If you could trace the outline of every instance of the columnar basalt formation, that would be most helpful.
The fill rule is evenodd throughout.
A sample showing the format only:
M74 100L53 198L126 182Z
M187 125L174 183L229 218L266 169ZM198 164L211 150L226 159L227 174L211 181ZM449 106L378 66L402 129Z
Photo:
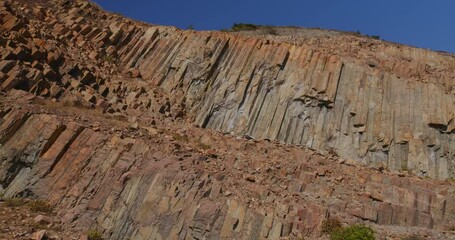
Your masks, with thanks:
M316 152L293 147L281 148L274 143L233 139L220 135L208 135L198 131L182 130L159 131L145 128L136 131L124 130L113 121L104 119L90 110L82 117L70 111L66 116L60 116L54 111L39 106L29 106L26 111L13 104L3 109L0 127L2 145L0 152L2 159L0 178L5 197L20 196L39 197L58 207L57 212L63 223L81 230L96 227L102 230L109 239L168 239L189 238L230 239L234 238L251 239L277 239L281 237L318 236L321 222L328 216L348 222L364 221L378 224L435 229L445 229L455 224L455 194L452 183L433 182L408 176L384 174L376 170L337 162ZM201 144L212 144L219 141L218 147L208 150L197 150ZM449 237L433 233L436 240ZM181 136L172 132L180 132Z
M185 104L195 123L201 126L238 135L249 135L258 139L269 139L291 144L302 145L323 151L334 151L343 157L352 158L370 164L381 164L392 170L410 170L415 173L442 179L451 178L454 173L453 163L454 153L453 144L455 127L454 114L453 67L454 57L417 49L406 56L407 47L393 45L389 46L378 46L375 51L396 54L404 47L403 58L409 58L409 62L388 60L388 55L378 59L357 59L349 56L351 48L345 46L347 53L327 52L303 44L297 46L286 43L217 33L170 32L156 28L150 28L125 47L133 50L124 55L120 49L120 58L127 67L139 69L143 78L171 93L180 93L186 100Z
M103 66L114 69L107 73L92 74L101 71L95 67L81 67L81 62L65 61L69 57L36 39L32 47L10 46L15 51L6 53L0 66L8 78L3 81L2 89L20 88L59 99L62 94L62 87L79 90L84 101L99 105L105 102L123 102L110 112L132 108L147 109L150 105L149 85L158 86L171 96L189 114L188 118L200 126L238 135L247 135L259 139L269 139L291 144L302 145L322 151L332 151L345 158L352 158L368 164L382 165L391 170L409 170L416 174L442 179L452 178L454 171L453 162L454 152L453 145L455 128L453 78L454 56L386 43L347 34L323 37L314 43L310 40L297 42L290 37L279 37L268 39L215 32L182 31L172 28L148 26L103 13L98 15L99 10L87 3L80 8L73 8L67 3L62 8L70 14L53 19L51 27L60 37L55 42L72 41L75 48L93 49L80 59L104 62ZM106 78L115 71L115 67L145 81L141 83L129 83L131 89L125 89L122 84ZM33 68L29 71L14 65L14 60L30 59ZM5 29L12 29L25 21L10 22L18 17L5 17ZM46 56L50 62L42 66L38 61ZM142 101L133 101L142 94ZM117 66L111 62L118 58ZM81 18L88 13L91 18Z
M455 192L451 180L454 176L454 96L455 59L452 55L388 43L349 33L299 29L277 28L277 37L248 32L235 33L186 31L136 22L102 10L86 0L70 1L38 1L0 1L0 193L5 197L27 197L44 199L53 205L62 223L73 230L98 229L109 239L268 239L309 237L319 239L321 222L328 217L340 218L343 223L367 223L382 235L399 238L411 232L422 233L434 239L450 239L454 234L443 231L455 227Z

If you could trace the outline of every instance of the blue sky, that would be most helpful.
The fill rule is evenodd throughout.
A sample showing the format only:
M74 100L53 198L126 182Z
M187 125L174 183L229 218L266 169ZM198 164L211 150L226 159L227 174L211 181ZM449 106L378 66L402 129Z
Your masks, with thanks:
M155 24L176 26L185 30L190 24L198 30L217 30L230 27L234 23L248 23L283 26L290 25L306 27L317 27L328 29L351 31L358 31L370 35L379 35L382 39L414 46L455 53L455 0L379 0L375 1L363 0L230 0L223 1L207 0L94 0L105 9L109 11L120 13L131 18Z

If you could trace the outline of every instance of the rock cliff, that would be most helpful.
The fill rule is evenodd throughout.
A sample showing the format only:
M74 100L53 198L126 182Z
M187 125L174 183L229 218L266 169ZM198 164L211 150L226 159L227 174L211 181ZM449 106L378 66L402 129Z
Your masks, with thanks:
M408 170L421 175L442 179L452 178L454 171L453 164L454 152L453 145L455 128L454 115L453 67L455 62L454 57L428 51L351 36L333 40L329 39L319 45L291 44L278 38L267 40L236 35L229 35L212 32L204 33L173 31L167 29L149 28L120 49L120 59L125 67L138 69L145 80L163 88L166 92L182 94L192 120L200 126L237 135L248 135L257 139L277 140L284 143L307 146L321 151L334 151L342 157L355 159L368 164L382 165L392 170ZM122 54L122 49L130 49L127 54Z
M57 215L66 226L74 230L98 229L109 239L240 239L319 238L322 220L334 216L344 222L370 224L380 235L399 238L409 233L421 233L430 238L450 239L455 221L455 194L452 179L454 175L455 92L454 87L455 59L452 55L383 42L354 34L315 30L278 28L277 35L262 35L261 31L236 33L183 31L172 27L155 26L137 22L102 10L89 1L20 1L0 2L0 90L0 190L5 198L23 197L44 199L54 206Z

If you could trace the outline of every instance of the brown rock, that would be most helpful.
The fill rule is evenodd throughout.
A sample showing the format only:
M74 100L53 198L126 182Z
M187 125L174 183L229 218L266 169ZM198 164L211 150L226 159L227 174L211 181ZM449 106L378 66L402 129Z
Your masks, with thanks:
M399 238L396 231L427 231L438 239L451 238L450 233L439 230L455 221L453 182L413 178L412 173L443 179L453 177L454 164L451 157L455 151L452 141L455 120L453 104L454 58L450 55L372 40L363 36L311 29L277 28L276 35L264 34L263 29L238 33L183 31L170 27L152 26L106 12L85 1L56 1L51 7L42 1L0 1L0 20L4 33L0 40L0 82L4 93L0 93L0 180L5 196L30 195L41 196L49 201L70 230L96 228L109 234L109 238L194 239L320 238L321 222L329 216L338 217L346 224L368 222L381 237ZM20 223L6 227L19 227L28 223L23 214L14 213ZM138 119L144 125L152 122L157 128L139 129ZM10 239L28 237L22 233L18 233ZM6 229L5 220L0 219L0 229ZM44 96L31 100L32 94ZM398 172L409 169L409 175ZM24 24L18 30L16 23Z
M3 27L8 30L11 31L18 31L24 26L23 21L22 21L16 17L12 15L6 15L3 19Z
M74 88L76 89L80 87L81 86L81 82L77 80L73 79L71 80L70 81L70 85Z
M93 51L87 56L91 59L96 59L98 57L99 53L97 51Z
M52 223L52 219L46 216L42 215L39 215L34 218L34 222L39 225L47 225Z
M47 239L46 230L41 230L37 232L33 234L33 235L32 239L35 240L43 240Z
M32 47L31 54L30 58L33 60L38 61L36 60L41 60L43 57L44 59L45 53L43 52L38 48L34 47L33 49Z
M135 69L131 70L131 76L134 78L141 78L142 76L139 70L138 69Z
M33 59L31 59L31 55L29 49L27 49L23 47L18 47L13 51L13 55L14 53L16 59L23 61L29 62Z
M317 170L317 175L320 176L325 176L327 172L327 169L323 167L318 167Z
M138 122L134 122L134 123L130 125L130 129L135 130L139 129L139 125Z
M82 27L81 31L79 33L85 36L86 35L92 31L92 26L90 25L84 25L86 26Z
M59 80L59 76L53 69L49 68L45 68L43 72L44 76L51 81L57 81L58 78Z
M1 61L0 62L0 71L6 74L14 67L16 63L14 62L16 61L8 60L3 60Z
M86 93L84 97L84 101L85 99L87 102L94 103L95 105L96 101L96 97L93 95L89 93Z
M95 76L89 71L85 71L83 74L83 75L80 81L83 84L88 85L95 82Z
M8 78L2 83L1 88L2 90L9 91L14 88L22 82L22 78L16 74L17 75L12 75Z

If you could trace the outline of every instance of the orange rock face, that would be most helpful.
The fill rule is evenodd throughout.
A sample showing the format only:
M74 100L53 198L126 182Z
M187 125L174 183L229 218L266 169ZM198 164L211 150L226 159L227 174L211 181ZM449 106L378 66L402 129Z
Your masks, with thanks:
M317 30L278 28L275 36L252 32L229 33L184 31L173 28L143 24L103 11L88 1L4 1L0 3L0 158L0 192L5 198L24 197L44 199L52 205L62 223L74 232L97 228L108 239L239 239L320 238L321 221L329 217L340 219L344 223L362 223L371 225L379 235L397 239L415 233L435 239L450 239L455 220L455 194L450 179L454 177L454 94L455 60L452 55L388 43L353 34Z

